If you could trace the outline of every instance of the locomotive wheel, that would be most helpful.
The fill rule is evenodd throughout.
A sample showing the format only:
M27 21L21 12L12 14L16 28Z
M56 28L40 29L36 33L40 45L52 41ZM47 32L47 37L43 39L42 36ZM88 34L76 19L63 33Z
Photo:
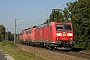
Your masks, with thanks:
M49 49L52 50L54 49L54 46L50 46Z
M52 46L48 45L47 48L48 49L53 50L54 48L54 46Z
M49 47L50 46L46 45L46 49L49 49Z

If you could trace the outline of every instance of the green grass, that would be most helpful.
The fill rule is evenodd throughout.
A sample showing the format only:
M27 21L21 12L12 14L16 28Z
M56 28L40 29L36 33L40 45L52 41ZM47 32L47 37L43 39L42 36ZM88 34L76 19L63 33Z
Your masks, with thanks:
M4 50L6 52L10 55L16 60L46 60L48 59L44 59L43 57L38 56L34 53L32 52L28 52L24 51L21 49L16 45L12 42L5 40L1 42L0 43L0 49Z

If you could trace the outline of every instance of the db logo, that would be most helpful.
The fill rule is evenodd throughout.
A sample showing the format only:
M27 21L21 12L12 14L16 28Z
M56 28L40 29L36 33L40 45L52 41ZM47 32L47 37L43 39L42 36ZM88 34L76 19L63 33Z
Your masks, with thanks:
M66 34L63 34L63 36L66 36Z

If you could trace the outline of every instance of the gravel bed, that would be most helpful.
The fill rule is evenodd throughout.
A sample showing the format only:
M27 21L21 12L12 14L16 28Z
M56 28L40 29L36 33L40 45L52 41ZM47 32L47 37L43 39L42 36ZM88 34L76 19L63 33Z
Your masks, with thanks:
M36 47L29 46L23 45L18 45L21 49L25 50L25 51L34 53L39 56L48 60L86 60L88 59L80 58L75 56L63 54L61 53L57 53L49 50L43 49L45 48L42 48L38 47L40 48Z
M82 50L84 51L79 51L82 53L90 54L90 50Z

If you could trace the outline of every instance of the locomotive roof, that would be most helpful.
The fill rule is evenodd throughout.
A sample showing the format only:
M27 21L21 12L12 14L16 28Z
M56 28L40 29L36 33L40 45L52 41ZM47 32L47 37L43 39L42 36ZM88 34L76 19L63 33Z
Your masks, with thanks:
M48 24L57 23L64 24L65 23L72 24L72 22L50 22L46 24L37 25L39 26L34 26L30 28L22 30L22 32L28 30L32 28L40 28L46 26L50 25Z
M70 22L51 22L46 24L42 24L38 26L37 27L37 28L41 28L42 27L50 25L48 24L57 23L61 23L59 24L68 23L72 23Z
M46 24L42 24L38 26L36 27L39 28L46 26Z

